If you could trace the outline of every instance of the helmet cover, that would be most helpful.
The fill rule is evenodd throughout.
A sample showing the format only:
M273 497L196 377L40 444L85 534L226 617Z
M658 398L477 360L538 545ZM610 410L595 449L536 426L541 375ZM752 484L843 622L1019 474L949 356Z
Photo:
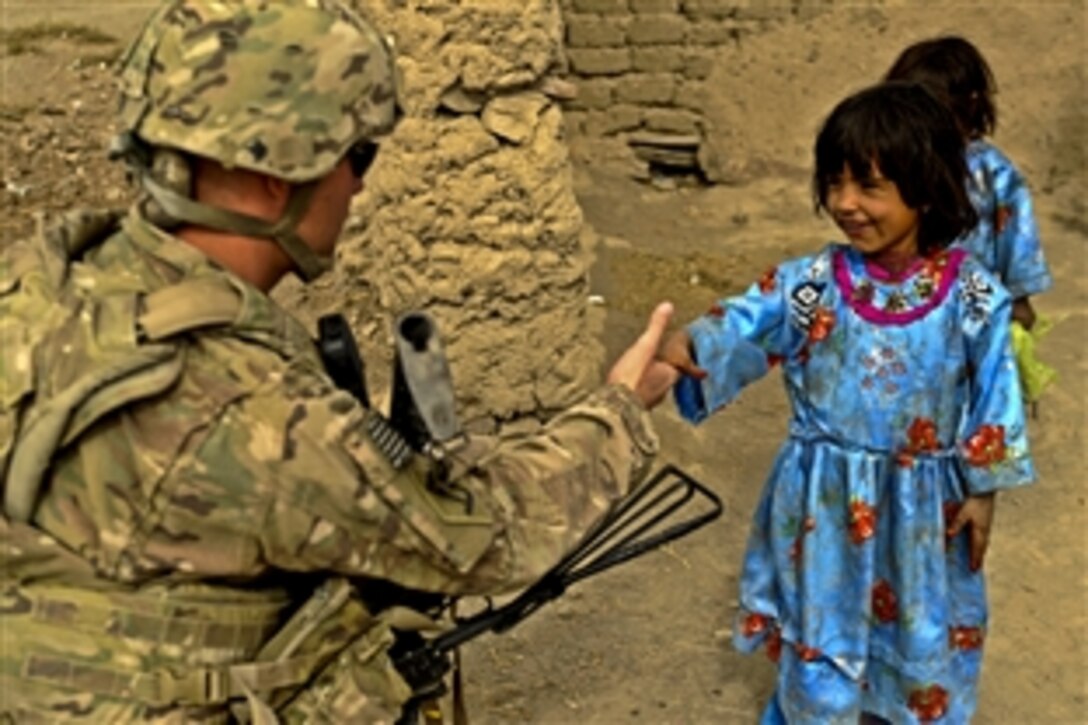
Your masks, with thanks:
M172 148L217 161L229 168L243 168L297 183L317 180L331 171L354 143L380 137L392 129L396 114L394 61L389 47L377 31L338 1L326 0L171 0L153 15L121 61L121 130L131 132L151 146Z

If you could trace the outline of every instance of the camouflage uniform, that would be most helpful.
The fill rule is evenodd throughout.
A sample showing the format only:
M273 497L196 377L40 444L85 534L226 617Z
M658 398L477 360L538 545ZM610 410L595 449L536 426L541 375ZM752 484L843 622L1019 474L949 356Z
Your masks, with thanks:
M372 613L360 597L378 581L449 595L502 593L528 584L555 563L610 505L644 478L657 444L642 406L627 389L608 385L553 420L540 435L502 441L477 437L456 456L450 484L436 487L422 458L396 470L366 433L370 413L332 385L306 330L272 300L147 219L146 205L125 216L87 216L6 255L0 267L0 339L33 351L7 357L0 368L0 471L6 487L42 484L30 521L0 516L0 613L0 722L226 721L250 717L260 722L391 722L411 693L387 657L393 631L434 627L421 613L397 605ZM121 354L156 353L153 363L94 388L55 433L56 448L16 462L26 440L65 391ZM35 293L63 300L71 318L40 316L40 335L28 343ZM164 10L189 23L194 9L224 5L186 0ZM173 119L199 118L199 97L182 95ZM326 17L343 17L330 2L300 0L275 5L320 6ZM335 145L338 160L349 144L371 133L358 127ZM203 56L209 80L223 60L213 52ZM236 47L214 32L204 47ZM253 155L255 136L236 153Z

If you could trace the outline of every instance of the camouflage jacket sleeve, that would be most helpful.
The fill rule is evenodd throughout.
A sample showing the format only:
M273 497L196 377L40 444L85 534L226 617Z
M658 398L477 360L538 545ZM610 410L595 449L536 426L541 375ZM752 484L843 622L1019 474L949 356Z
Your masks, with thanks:
M526 585L552 566L612 504L644 477L658 445L644 409L627 389L608 385L551 421L540 433L515 440L473 439L456 466L457 474L445 485L428 484L428 464L420 457L396 471L374 445L365 429L367 411L316 375L288 375L237 402L185 457L188 463L175 472L170 499L186 505L169 507L161 529L192 532L236 540L270 567L295 571L327 570L386 579L411 588L451 593L493 593ZM224 572L245 564L218 562ZM224 548L203 556L232 556Z

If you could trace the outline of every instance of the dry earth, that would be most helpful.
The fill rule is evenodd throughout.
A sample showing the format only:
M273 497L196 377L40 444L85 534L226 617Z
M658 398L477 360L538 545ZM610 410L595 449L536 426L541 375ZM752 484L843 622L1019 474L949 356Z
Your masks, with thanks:
M1061 374L1030 430L1040 478L1037 486L1002 496L989 568L993 616L977 723L1088 723L1088 612L1085 457L1088 263L1085 211L1085 12L1083 3L1003 4L979 30L1002 84L1002 110L1012 110L997 140L1023 165L1036 192L1038 217L1057 284L1036 306L1057 322L1040 352ZM728 510L723 520L688 540L578 586L569 595L502 638L488 637L466 648L468 701L476 723L753 723L774 679L768 663L732 653L728 640L739 563L752 508L785 427L786 402L778 385L767 380L698 430L685 427L665 405L656 415L668 459L681 464L720 491ZM656 298L675 299L682 319L700 313L716 296L738 290L776 260L817 248L833 231L810 213L803 154L824 106L810 100L791 118L769 88L782 76L760 68L755 50L742 50L747 75L730 76L732 95L751 89L751 133L737 139L757 162L744 167L744 183L734 187L648 187L601 166L583 165L576 172L577 190L588 220L603 235L592 283L607 304L594 312L610 356L632 337ZM125 200L121 172L103 163L102 149L113 106L106 61L118 51L118 44L72 28L36 39L11 32L40 21L79 23L121 39L134 32L148 2L73 3L42 0L0 4L0 150L0 245L31 228L31 212ZM920 31L918 17L928 18L930 29L972 30L981 6L953 6L955 13L933 3L916 3L900 16L850 10L778 39L776 65L790 63L789 44L819 43L840 87L820 90L820 98L862 83L893 56L896 43ZM725 95L717 104L719 123L744 120ZM773 163L774 131L790 135L778 163ZM864 56L845 65L832 62L860 43ZM894 40L874 42L865 28Z

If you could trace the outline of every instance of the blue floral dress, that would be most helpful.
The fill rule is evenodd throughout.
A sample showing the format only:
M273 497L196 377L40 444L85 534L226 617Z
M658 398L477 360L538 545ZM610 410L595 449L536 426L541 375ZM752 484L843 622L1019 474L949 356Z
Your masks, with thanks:
M979 224L969 233L960 238L956 244L971 252L998 277L1014 299L1038 294L1049 289L1054 284L1040 244L1030 193L1022 176L1010 160L991 143L978 138L968 144L966 158L972 182L969 186L969 193L980 218Z
M967 495L1028 484L1035 476L1026 441L1020 389L1009 344L1010 297L989 272L962 250L942 251L894 279L847 246L831 245L819 254L773 268L744 294L724 301L689 326L696 361L710 373L703 382L684 377L674 391L682 414L695 423L731 401L743 387L780 365L792 407L789 434L778 455L756 511L742 573L735 643L744 652L763 647L779 665L778 689L764 722L856 724L860 710L897 722L966 722L973 711L988 616L983 575L968 568L968 531L950 540L945 530Z

